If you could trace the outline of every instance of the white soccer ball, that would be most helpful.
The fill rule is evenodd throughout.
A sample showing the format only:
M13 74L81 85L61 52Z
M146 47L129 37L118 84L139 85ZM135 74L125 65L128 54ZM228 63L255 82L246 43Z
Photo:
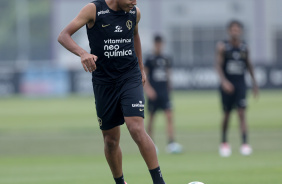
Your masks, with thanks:
M203 183L198 181L194 181L189 183L187 184L205 184Z

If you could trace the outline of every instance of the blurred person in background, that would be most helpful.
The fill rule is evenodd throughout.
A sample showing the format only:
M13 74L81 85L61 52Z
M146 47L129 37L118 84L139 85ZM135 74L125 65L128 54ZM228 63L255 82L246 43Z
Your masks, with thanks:
M147 127L147 131L150 136L153 137L153 128L155 117L157 110L163 110L167 121L167 130L168 144L166 148L168 153L178 153L182 152L182 147L179 143L175 142L175 137L172 107L170 96L172 88L171 85L171 59L167 56L163 54L163 38L159 35L154 36L154 44L153 53L147 56L145 63L145 70L148 80L144 86L145 92L148 98L148 107L149 115ZM156 146L157 152L158 150Z
M240 149L240 153L243 155L249 155L252 153L252 149L248 142L248 135L246 117L246 109L247 105L246 94L247 89L245 79L245 70L247 69L249 72L252 80L252 84L254 97L258 97L258 87L255 79L252 65L250 61L248 48L245 42L241 40L242 33L243 27L242 23L236 20L234 20L229 23L227 27L229 36L229 40L224 41L217 44L217 54L216 67L220 80L220 91L222 104L224 113L223 112L223 117L221 131L221 144L219 148L219 152L222 157L227 157L231 155L232 151L227 139L227 135L230 117L230 114L233 108L236 107L238 112L242 142Z
M63 46L71 52L80 57L82 65L86 72L92 73L92 79L98 120L104 139L104 150L106 158L112 172L116 184L125 184L122 167L122 153L119 145L120 139L120 125L125 123L133 139L136 143L146 163L152 178L154 184L165 184L160 169L154 144L152 140L145 130L144 125L144 99L143 88L146 78L143 66L141 44L138 29L138 23L140 19L140 12L136 5L136 0L96 0L84 7L77 16L60 34L58 40ZM72 35L86 25L89 42L91 50L91 55L84 50L72 39Z

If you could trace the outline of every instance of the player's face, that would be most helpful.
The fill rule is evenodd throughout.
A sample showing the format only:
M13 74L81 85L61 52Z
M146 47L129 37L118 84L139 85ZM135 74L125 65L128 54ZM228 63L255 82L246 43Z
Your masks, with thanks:
M137 4L137 0L119 0L118 2L120 9L121 9L126 12L128 12L133 9L136 4Z
M163 44L163 43L159 41L160 42L155 42L155 52L158 54L160 54L162 50Z
M229 29L229 34L231 38L236 39L240 38L241 34L242 34L242 30L240 26L236 24L232 25Z

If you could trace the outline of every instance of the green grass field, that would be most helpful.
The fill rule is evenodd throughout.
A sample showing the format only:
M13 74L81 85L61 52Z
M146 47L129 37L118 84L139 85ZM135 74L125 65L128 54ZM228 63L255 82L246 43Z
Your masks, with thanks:
M71 96L66 98L56 98L34 99L17 97L7 98L0 98L0 184L113 184L114 182L104 156L102 138L98 125L92 96L86 97ZM184 145L185 153L177 155L170 155L165 152L166 140L164 119L161 112L157 117L155 141L160 150L159 159L164 177L168 184L186 184L192 181L201 181L207 184L282 184L282 90L274 91L261 91L259 100L254 100L250 95L249 100L248 117L250 140L254 150L254 154L248 157L241 156L239 152L240 140L236 112L232 117L229 137L233 150L232 156L228 158L222 158L218 155L219 135L219 124L221 117L221 109L217 92L213 91L199 92L175 92L173 97L175 117L177 132L177 141ZM125 126L122 126L121 146L123 151L123 163L125 179L130 184L151 184L151 178L144 162L138 151L137 147L131 139Z

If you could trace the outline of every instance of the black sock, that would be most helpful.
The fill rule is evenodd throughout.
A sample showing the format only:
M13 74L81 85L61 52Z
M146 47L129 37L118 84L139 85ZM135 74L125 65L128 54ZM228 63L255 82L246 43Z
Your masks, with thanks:
M125 184L123 174L122 176L118 178L114 178L114 181L115 179L116 184Z
M247 144L247 135L248 134L244 133L242 135L242 142L243 144Z
M169 138L171 139L168 140L168 144L170 144L174 142L174 139Z
M228 142L227 141L226 132L222 132L222 138L221 142L224 143Z
M164 182L160 168L161 167L157 167L156 169L149 170L150 173L153 181L153 184L165 184L165 182Z

